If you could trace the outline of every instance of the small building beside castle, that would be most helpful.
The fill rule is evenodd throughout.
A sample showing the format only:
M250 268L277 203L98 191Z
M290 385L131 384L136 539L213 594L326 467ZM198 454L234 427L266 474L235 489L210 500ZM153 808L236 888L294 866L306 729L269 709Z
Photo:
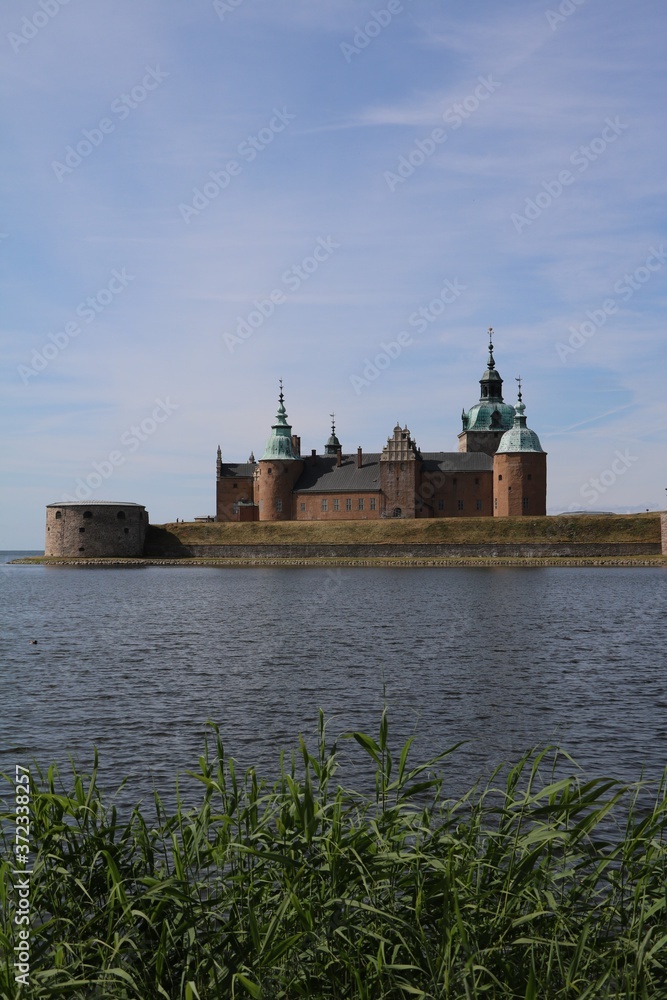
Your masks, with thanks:
M86 501L66 501L46 505L46 527L45 556L94 558L99 557L129 558L142 556L148 524L148 514L144 506L134 503L123 503L90 500Z
M219 446L216 464L216 521L372 520L385 517L404 518L518 516L546 516L546 457L536 433L528 428L520 382L517 407L503 401L503 381L496 367L491 329L487 367L480 381L480 400L468 411L463 412L457 452L421 452L407 426L396 425L381 452L343 452L332 417L331 433L321 454L302 455L300 435L293 434L286 412L281 382L277 415L264 451L258 462L252 453L246 463L225 463Z

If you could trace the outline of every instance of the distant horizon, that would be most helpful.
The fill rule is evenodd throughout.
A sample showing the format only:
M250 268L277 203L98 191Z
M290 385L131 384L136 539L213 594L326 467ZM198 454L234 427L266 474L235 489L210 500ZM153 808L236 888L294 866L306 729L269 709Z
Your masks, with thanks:
M542 0L440 4L427 0L289 0L244 0L186 5L100 0L95 4L35 2L1 10L5 209L0 224L3 307L3 536L6 551L23 551L43 542L44 506L75 494L78 482L100 477L92 496L120 496L145 505L155 523L214 512L216 450L239 462L266 442L275 413L279 377L284 380L287 412L305 451L323 451L332 411L345 452L364 442L380 451L397 418L424 451L456 450L461 411L476 403L491 326L506 402L516 402L515 378L523 377L528 421L548 453L548 513L591 508L623 513L665 509L664 319L667 284L664 106L666 8L652 0L638 13L623 2L568 4Z

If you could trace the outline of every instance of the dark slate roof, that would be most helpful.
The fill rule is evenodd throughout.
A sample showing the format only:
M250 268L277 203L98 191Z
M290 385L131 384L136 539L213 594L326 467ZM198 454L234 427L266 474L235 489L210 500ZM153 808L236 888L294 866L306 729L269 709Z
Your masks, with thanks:
M336 456L316 456L314 465L311 457L304 457L304 471L295 485L295 492L302 492L379 491L379 453L363 454L361 470L356 467L357 455L342 455L342 464L338 468Z
M257 466L252 463L222 463L220 474L221 478L252 477Z
M295 492L307 492L380 491L380 453L366 453L362 455L363 464L361 470L356 467L356 454L342 456L342 465L338 468L335 456L317 456L314 465L311 457L304 457L304 471L295 486ZM483 453L437 452L421 454L424 471L463 472L493 471L493 458Z
M424 463L423 467L425 471L462 472L493 471L493 457L481 452L437 452L433 453L423 452L422 456Z

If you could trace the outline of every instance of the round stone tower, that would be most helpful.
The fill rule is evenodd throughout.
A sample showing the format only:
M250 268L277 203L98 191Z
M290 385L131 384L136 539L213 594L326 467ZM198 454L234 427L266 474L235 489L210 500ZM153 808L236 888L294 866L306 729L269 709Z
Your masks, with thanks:
M277 416L265 449L264 453L257 464L254 493L260 521L283 521L292 519L292 494L294 486L303 469L303 462L295 450L292 428L287 422L282 385L281 381Z
M45 556L88 557L139 557L143 555L146 532L148 524L148 514L144 506L133 503L118 503L102 501L69 501L46 505L46 527Z
M502 437L494 458L494 516L545 516L547 487L546 454L542 448L537 434L528 428L525 413L525 406L522 401L521 381L519 380L518 402L513 426Z

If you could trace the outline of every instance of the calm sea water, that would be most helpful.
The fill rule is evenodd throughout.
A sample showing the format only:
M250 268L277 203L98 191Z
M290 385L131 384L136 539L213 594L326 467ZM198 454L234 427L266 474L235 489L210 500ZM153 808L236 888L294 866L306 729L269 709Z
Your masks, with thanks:
M319 707L325 711L331 738L356 728L376 734L384 698L389 710L391 740L395 746L416 733L415 758L425 758L463 739L469 743L448 760L447 772L452 791L460 790L503 760L513 760L533 745L557 742L591 772L629 780L660 775L667 761L667 571L657 568L304 569L144 568L118 569L6 566L0 574L2 597L0 771L22 764L74 761L89 768L95 745L100 751L102 784L110 790L129 775L124 802L150 797L153 784L169 797L176 774L196 766L208 718L218 722L227 751L243 766L255 765L267 778L275 775L279 750L292 751L301 732L314 747ZM343 780L359 781L363 753L344 740Z

